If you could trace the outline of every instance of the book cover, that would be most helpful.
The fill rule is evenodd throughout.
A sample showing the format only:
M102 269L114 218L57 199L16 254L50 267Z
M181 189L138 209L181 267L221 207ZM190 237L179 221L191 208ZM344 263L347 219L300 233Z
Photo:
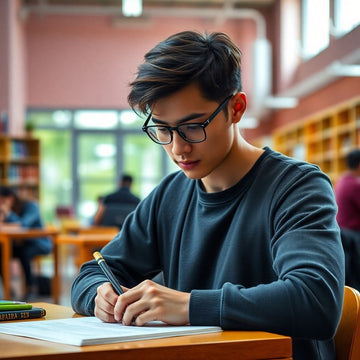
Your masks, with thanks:
M22 320L38 318L44 317L46 315L46 311L44 308L34 307L30 308L32 309L24 310L10 310L0 311L0 321L7 321Z

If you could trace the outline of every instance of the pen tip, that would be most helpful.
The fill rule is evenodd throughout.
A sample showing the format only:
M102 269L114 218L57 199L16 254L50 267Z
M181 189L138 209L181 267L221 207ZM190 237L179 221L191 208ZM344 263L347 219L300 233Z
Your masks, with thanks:
M103 259L102 258L101 254L97 251L93 253L93 256L97 262L99 259Z

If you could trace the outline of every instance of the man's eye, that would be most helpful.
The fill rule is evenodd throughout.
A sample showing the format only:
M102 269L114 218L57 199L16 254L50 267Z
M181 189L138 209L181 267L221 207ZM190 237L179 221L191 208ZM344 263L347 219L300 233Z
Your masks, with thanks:
M185 131L195 131L199 130L200 126L197 124L188 124L184 126L183 129Z
M157 127L157 131L163 133L167 133L168 132L168 128L164 127Z

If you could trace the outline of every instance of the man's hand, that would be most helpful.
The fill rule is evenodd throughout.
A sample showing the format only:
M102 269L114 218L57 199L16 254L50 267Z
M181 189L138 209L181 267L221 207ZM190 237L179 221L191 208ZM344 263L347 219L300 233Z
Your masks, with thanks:
M114 317L114 308L117 300L119 296L114 291L109 281L97 287L97 295L95 298L95 306L94 313L96 317L105 322L117 322ZM125 292L126 288L122 287Z
M150 280L146 280L130 290L123 287L125 293L119 296L114 292L109 283L105 283L99 287L95 301L95 315L102 320L108 322L121 322L125 325L133 325L141 326L150 321L158 320L173 325L185 325L189 323L189 309L190 293L176 291L160 285Z

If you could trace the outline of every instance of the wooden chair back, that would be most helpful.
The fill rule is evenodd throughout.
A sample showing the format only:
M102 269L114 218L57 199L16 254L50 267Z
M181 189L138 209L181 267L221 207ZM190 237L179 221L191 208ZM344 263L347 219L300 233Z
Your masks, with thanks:
M78 233L79 234L114 234L114 236L119 233L119 228L118 228L115 226L88 226L90 227L83 228L79 228Z
M138 204L106 204L105 207L100 224L103 226L115 226L119 228L117 229L121 229L125 220L130 213L136 209L137 205Z
M335 336L336 360L360 360L360 293L355 289L345 285L344 299L342 313L340 323Z

